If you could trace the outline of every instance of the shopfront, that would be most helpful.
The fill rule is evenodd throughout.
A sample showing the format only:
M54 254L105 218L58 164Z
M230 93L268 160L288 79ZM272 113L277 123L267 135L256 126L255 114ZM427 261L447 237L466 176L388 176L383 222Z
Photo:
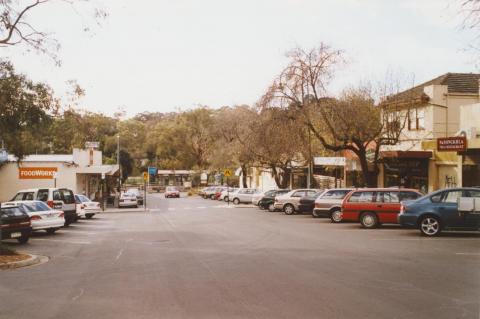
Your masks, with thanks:
M387 151L382 153L383 183L383 187L401 187L417 189L424 192L428 192L429 166L429 160L432 156L432 152L426 151Z

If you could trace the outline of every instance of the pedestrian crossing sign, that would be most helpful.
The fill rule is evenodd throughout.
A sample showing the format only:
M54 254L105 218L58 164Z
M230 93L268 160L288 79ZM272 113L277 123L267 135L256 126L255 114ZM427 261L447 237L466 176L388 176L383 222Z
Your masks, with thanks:
M225 169L224 172L224 176L227 177L233 176L232 175L232 174L231 170L227 169Z

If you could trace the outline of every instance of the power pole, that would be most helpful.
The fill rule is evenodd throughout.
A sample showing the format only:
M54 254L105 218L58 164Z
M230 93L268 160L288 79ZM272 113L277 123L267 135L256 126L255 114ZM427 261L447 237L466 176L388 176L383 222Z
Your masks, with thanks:
M119 192L121 192L121 187L122 183L121 178L122 180L122 167L120 161L120 136L118 133L117 138L117 165L119 165Z

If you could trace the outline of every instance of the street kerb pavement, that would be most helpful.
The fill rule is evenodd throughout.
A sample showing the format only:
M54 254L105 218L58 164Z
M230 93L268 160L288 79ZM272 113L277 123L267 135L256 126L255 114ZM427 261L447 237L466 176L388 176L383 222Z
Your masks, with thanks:
M132 212L142 212L147 211L147 212L151 209L147 208L145 209L144 207L132 208L128 207L122 208L114 208L110 207L106 209L104 209L106 210L100 213L113 213Z

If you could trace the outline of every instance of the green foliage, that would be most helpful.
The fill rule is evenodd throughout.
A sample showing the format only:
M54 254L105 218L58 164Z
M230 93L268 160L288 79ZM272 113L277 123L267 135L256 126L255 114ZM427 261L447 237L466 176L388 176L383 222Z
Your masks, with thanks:
M16 73L11 63L3 61L0 64L0 139L3 139L10 153L21 159L27 154L35 152L42 144L38 137L48 128L51 121L51 114L56 110L57 106L55 101L52 96L51 90L47 85L40 83L35 83L28 79L24 75Z

